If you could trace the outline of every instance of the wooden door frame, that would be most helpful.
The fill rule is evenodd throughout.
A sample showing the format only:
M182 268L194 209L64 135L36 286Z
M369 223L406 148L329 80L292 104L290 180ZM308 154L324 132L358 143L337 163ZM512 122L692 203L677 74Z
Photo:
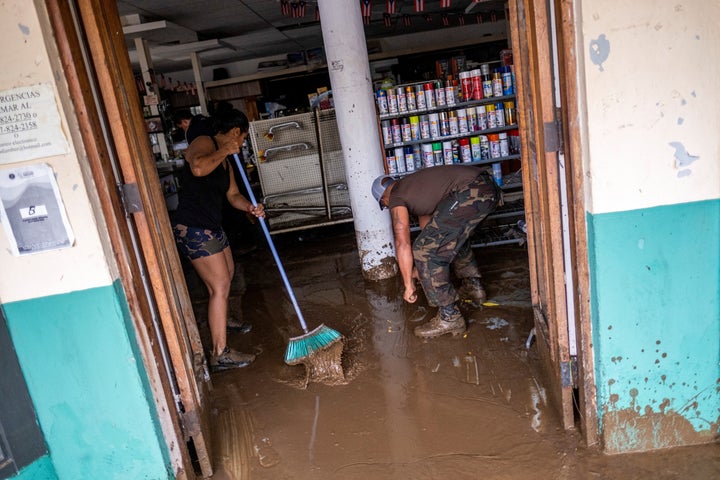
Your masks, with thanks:
M203 476L212 476L209 419L209 391L211 387L203 350L183 272L177 252L148 136L116 6L102 0L76 0L78 20L87 42L90 58L84 59L73 12L66 1L46 0L45 4L52 24L66 80L76 114L81 137L109 236L120 278L131 314L173 467L177 478L196 478L187 442L192 441ZM123 183L137 186L141 209L131 214L145 265L141 267L132 248L133 240L111 162L111 154L119 166ZM95 99L85 61L92 64L101 99ZM167 343L172 379L162 366L163 354L159 344L162 340ZM158 313L164 339L158 339L152 322L154 310ZM148 298L141 278L147 276L152 289L152 299ZM181 405L177 409L172 386L177 384ZM101 120L96 101L101 101L106 121ZM103 135L103 124L107 124L109 143Z
M510 0L510 23L518 88L519 123L523 129L522 144L523 177L530 263L531 289L539 351L549 377L551 393L565 429L575 428L573 387L567 384L568 375L577 382L581 428L589 445L597 442L597 419L592 354L589 302L589 282L583 190L581 136L579 130L580 109L578 94L574 13L572 0ZM558 149L553 151L555 143L564 156L568 197L571 265L568 266L574 279L574 299L576 324L577 364L571 361L568 345L567 303L565 297L565 277L559 188ZM557 21L558 62L562 109L557 112L554 99L549 5L554 7ZM556 138L547 137L555 132ZM577 373L567 370L577 368Z

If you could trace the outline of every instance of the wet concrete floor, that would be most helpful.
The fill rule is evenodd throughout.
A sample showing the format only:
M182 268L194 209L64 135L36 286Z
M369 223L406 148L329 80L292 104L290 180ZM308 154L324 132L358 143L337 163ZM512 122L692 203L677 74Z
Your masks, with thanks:
M253 331L244 335L229 333L228 342L233 348L258 354L251 367L213 374L213 443L216 473L213 478L238 480L399 479L720 479L720 449L715 445L672 449L653 453L606 456L595 446L586 447L578 431L564 432L551 406L539 366L535 341L527 345L532 323L526 248L516 245L476 249L489 299L499 306L466 310L469 329L464 337L445 337L424 341L413 336L412 328L435 314L421 299L417 305L403 304L398 279L372 283L363 280L352 231L340 229L329 235L304 232L275 237L275 242L304 316L311 329L322 323L346 336L342 363L347 382L338 386L308 381L306 367L285 365L284 356L289 338L302 333L269 250L260 241L258 250L238 256L240 265L230 307L253 324ZM202 334L203 320L202 297L194 297Z

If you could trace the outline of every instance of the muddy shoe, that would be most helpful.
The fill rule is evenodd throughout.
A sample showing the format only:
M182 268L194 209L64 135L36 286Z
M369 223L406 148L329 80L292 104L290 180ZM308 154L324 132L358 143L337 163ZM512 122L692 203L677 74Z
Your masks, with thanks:
M226 328L228 331L235 332L243 334L249 333L252 329L252 324L248 322L238 320L230 316L227 320Z
M465 321L460 312L452 306L449 312L442 312L449 307L440 308L436 316L431 319L428 323L419 326L414 329L414 334L421 338L434 338L449 333L455 336L463 334L466 330Z
M255 355L238 352L226 346L221 354L215 356L211 360L210 365L212 372L217 372L235 368L242 368L248 366L254 361Z
M475 307L480 307L487 299L487 295L478 278L462 278L462 284L458 292L461 301L465 304L470 304Z

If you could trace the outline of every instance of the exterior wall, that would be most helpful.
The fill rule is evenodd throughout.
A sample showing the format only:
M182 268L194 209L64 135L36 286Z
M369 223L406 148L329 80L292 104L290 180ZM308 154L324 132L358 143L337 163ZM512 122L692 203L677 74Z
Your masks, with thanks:
M583 129L589 257L591 276L592 325L601 434L606 452L618 453L708 442L716 437L720 420L720 179L720 91L716 88L720 72L720 3L694 0L684 2L600 0L578 0L580 83L584 89L587 118Z
M28 160L17 165L47 163L52 167L75 238L73 247L18 257L10 253L9 241L3 230L0 234L0 301L49 453L21 471L17 478L97 479L124 478L171 478L167 448L162 436L124 294L120 286L100 213L95 212L93 186L82 160L83 155L62 73L52 59L57 59L45 13L26 0L11 0L0 4L0 40L4 47L0 56L5 67L0 72L0 91L40 84L51 85L69 150L66 154Z

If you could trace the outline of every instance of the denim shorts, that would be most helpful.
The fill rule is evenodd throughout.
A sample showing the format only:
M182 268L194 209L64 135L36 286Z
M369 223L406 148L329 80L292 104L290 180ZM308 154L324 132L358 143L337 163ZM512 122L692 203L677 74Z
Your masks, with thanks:
M198 228L190 227L180 224L173 225L173 232L179 252L191 260L220 253L229 246L227 236L222 228L212 229Z

